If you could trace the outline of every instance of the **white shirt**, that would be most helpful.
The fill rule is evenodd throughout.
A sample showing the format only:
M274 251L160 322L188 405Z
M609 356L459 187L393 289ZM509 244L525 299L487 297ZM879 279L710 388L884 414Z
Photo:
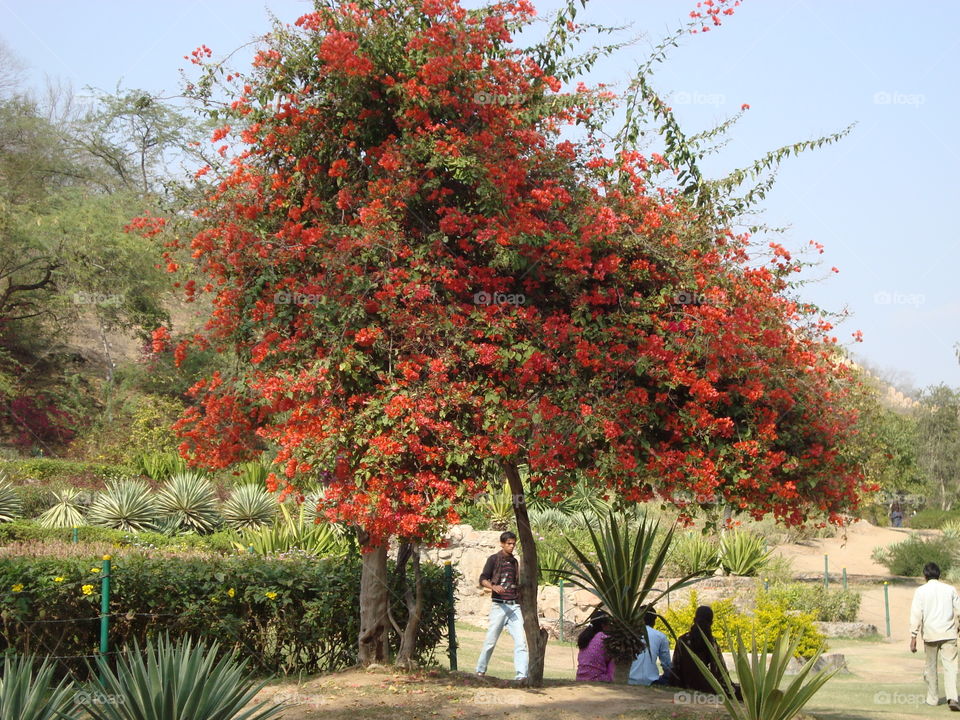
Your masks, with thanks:
M933 642L943 640L956 640L958 636L958 617L960 617L960 597L955 588L936 579L931 579L915 591L911 608L910 618L911 634L915 636L921 634L924 642Z
M671 667L670 646L666 635L660 631L647 626L648 646L637 655L630 668L628 678L628 684L648 686L660 677L660 673L657 668L658 656L664 673L668 673Z

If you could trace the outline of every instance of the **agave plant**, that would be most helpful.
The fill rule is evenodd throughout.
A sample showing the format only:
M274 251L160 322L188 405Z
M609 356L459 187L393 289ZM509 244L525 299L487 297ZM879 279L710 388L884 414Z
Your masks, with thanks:
M800 638L792 638L789 632L778 636L768 656L766 643L758 650L756 638L752 638L749 652L738 632L733 653L734 668L741 687L742 700L736 699L730 675L713 643L706 643L722 677L717 678L694 652L689 654L720 698L732 720L792 720L813 696L839 669L823 670L810 675L820 654L820 650L807 661L787 686L783 687L784 677Z
M235 488L228 499L221 505L221 513L228 525L237 530L255 529L270 524L276 515L277 507L276 499L267 492L261 484L245 484Z
M720 541L720 564L725 574L743 576L757 576L769 561L772 551L768 551L763 538L744 531L725 532Z
M20 516L22 512L22 503L13 486L6 478L5 474L0 474L0 522L9 522Z
M175 643L162 636L155 645L150 640L142 651L136 642L131 650L120 655L114 670L105 658L98 656L97 661L101 682L98 692L111 698L112 703L92 703L83 707L93 720L170 720L174 718L202 718L206 720L266 720L277 715L284 709L282 705L263 701L252 707L246 707L267 682L256 684L247 675L245 660L238 661L235 651L218 659L219 649L216 641L209 646L186 639Z
M942 524L941 529L943 536L955 540L960 540L960 520L954 519Z
M217 510L217 500L215 491L212 485L201 473L186 472L173 475L158 493L156 499L157 507L162 514L175 519L179 530L204 534L213 531L220 522L220 516Z
M488 483L488 492L481 502L489 518L491 529L502 531L506 530L511 524L514 517L513 496L509 487L505 484L496 490Z
M700 534L692 532L681 535L676 539L671 547L670 560L680 574L691 574L713 573L719 568L720 564L718 545L715 541Z
M58 720L76 718L76 714L71 712L73 690L72 683L65 679L55 686L53 680L54 666L45 660L35 671L35 662L32 656L9 656L4 657L2 678L0 676L0 720Z
M40 515L36 520L41 527L52 528L71 528L85 524L84 511L83 495L82 491L76 488L69 487L58 491L52 491L56 503Z
M349 550L349 542L329 523L316 523L307 517L307 510L304 503L295 517L286 506L280 505L281 516L273 525L243 532L241 536L242 542L234 545L240 550L249 550L251 547L256 554L270 555L288 552L295 549L317 556L345 555Z
M632 529L628 528L626 520L621 514L610 511L598 521L599 531L583 518L591 537L591 557L567 538L573 557L566 558L567 568L558 569L557 573L597 596L611 619L612 628L606 645L617 662L629 662L646 646L647 636L644 618L649 608L668 593L689 585L698 574L691 572L660 590L656 589L673 537L675 525L661 536L658 545L659 521L652 522L644 514Z
M110 483L105 491L96 498L88 513L88 521L93 525L108 527L130 532L153 530L159 519L159 514L153 497L145 484L136 480L125 480Z

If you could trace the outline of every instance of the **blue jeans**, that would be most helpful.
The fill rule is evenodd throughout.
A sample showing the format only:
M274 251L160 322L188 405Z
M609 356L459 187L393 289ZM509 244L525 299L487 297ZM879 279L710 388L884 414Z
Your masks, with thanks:
M494 602L491 607L487 635L477 663L477 673L485 673L493 651L505 624L514 641L514 660L516 679L525 679L527 675L528 663L528 654L520 606Z

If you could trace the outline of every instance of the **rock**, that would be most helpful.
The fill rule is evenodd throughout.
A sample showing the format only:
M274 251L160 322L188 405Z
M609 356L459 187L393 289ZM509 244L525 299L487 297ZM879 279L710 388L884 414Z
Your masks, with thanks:
M559 640L561 621L558 619L549 620L545 619L541 619L540 623L541 627L545 629L550 639ZM564 620L562 623L565 642L573 642L583 627L569 620Z
M871 624L860 622L815 622L814 624L825 637L830 638L861 638L879 634L877 627Z

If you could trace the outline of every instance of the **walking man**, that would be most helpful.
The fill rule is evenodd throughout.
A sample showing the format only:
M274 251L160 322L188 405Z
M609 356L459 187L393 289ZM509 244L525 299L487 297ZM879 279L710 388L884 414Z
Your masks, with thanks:
M517 540L515 533L507 531L500 535L501 550L488 557L480 577L480 585L492 591L492 602L487 635L477 663L476 673L480 676L485 675L489 660L505 624L514 642L514 650L515 680L526 680L528 665L528 654L521 612L518 601L519 564L513 554Z
M910 618L911 632L910 649L914 654L917 650L917 635L922 635L926 659L925 678L927 685L927 705L939 705L938 664L938 654L943 664L945 693L951 711L960 711L957 690L958 666L958 619L960 615L960 597L954 587L939 581L940 569L937 564L930 562L925 565L923 571L927 583L917 589L913 599Z

